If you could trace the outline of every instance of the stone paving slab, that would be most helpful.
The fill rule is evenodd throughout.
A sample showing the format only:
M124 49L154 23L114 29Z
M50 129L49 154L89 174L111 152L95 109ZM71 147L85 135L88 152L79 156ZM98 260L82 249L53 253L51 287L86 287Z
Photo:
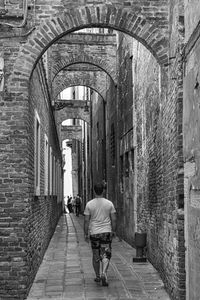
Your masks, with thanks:
M157 272L149 262L143 263L133 263L132 259L136 254L134 248L117 238L113 240L112 247L112 258L108 273L109 287L102 287L101 284L94 282L94 272L92 266L91 253L91 249L89 244L85 242L83 232L83 216L76 217L74 214L65 214L60 219L55 232L51 240L41 265L36 276L28 296L26 300L45 300L49 299L58 300L147 300L171 300L166 292L162 281Z

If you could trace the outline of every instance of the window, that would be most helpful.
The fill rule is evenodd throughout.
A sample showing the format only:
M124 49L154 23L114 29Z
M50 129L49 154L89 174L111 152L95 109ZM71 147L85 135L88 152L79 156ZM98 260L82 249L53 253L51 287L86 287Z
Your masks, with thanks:
M48 142L48 138L46 134L45 133L44 144L44 194L47 195L48 193L48 176L49 160L49 151L48 146L49 148Z
M40 195L40 129L41 131L40 124L40 120L37 111L35 111L35 124L34 129L35 145L34 152L35 150L34 157L34 169L35 187L35 195Z

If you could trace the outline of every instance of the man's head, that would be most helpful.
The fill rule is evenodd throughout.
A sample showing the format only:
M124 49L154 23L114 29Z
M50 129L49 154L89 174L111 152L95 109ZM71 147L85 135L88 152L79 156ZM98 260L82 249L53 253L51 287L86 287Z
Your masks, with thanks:
M94 190L96 194L97 195L101 195L103 192L104 188L102 183L96 183L94 186Z

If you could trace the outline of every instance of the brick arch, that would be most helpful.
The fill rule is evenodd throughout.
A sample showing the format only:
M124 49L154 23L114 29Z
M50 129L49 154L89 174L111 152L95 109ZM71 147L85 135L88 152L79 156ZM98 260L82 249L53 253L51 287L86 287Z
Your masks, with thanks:
M163 24L161 23L161 19L151 18L155 21L149 21L142 12L138 13L138 11L134 12L134 7L129 9L120 7L121 6L107 4L99 5L94 4L90 6L80 6L65 10L62 14L58 13L58 15L48 19L43 20L33 33L29 36L27 42L21 46L20 53L15 63L13 73L11 76L8 87L13 91L19 91L24 85L22 81L28 81L36 64L43 53L58 39L68 33L87 27L101 27L112 28L123 32L135 38L145 45L153 54L158 61L160 65L168 62L168 40L166 30L162 28ZM15 76L19 77L20 74L22 86L18 87L14 82Z
M66 108L63 109L57 112L56 123L57 125L61 125L63 121L65 121L71 119L78 119L82 120L87 123L90 124L90 117L88 112L81 111L80 109L75 112L70 111Z
M52 96L55 101L56 101L58 95L65 89L69 87L76 86L86 86L92 89L98 93L105 101L106 97L106 92L105 88L106 84L106 73L101 71L94 74L94 72L87 72L86 76L84 72L78 71L77 72L72 74L68 74L67 76L57 76L53 83L52 90L53 94Z
M117 83L117 78L116 66L115 62L110 61L109 63L107 59L100 57L99 57L92 55L88 55L81 53L76 53L75 55L70 53L67 58L59 60L59 62L55 63L51 68L51 78L52 82L53 82L56 76L60 71L69 66L75 64L82 64L80 63L86 64L90 64L99 68L103 71L112 79L115 84Z

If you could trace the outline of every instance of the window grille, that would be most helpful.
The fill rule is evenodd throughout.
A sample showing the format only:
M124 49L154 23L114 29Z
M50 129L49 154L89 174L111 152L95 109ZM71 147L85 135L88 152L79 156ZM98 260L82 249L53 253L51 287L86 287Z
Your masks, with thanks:
M39 115L38 114L36 110L35 112L35 126L34 130L35 144L34 162L34 166L35 188L35 195L40 195L40 134L41 128Z

